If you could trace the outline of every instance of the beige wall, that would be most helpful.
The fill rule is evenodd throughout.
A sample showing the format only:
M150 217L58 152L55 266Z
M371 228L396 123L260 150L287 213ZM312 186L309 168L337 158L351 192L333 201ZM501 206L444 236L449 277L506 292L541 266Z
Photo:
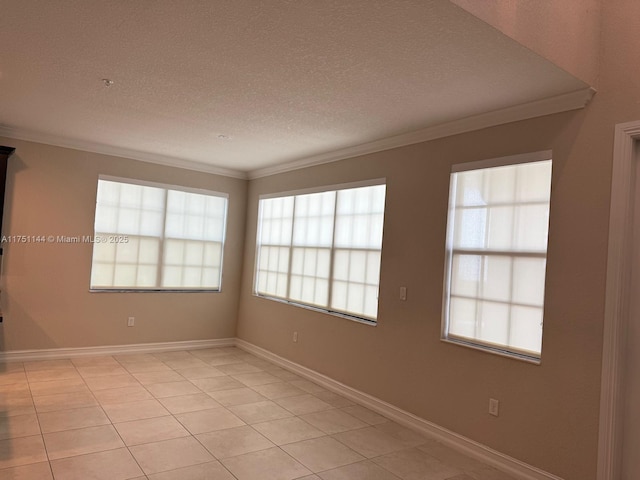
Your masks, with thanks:
M602 43L590 53L601 56L599 92L585 110L535 119L251 181L249 187L246 250L237 336L398 406L428 420L565 479L595 480L598 436L599 398L613 130L616 123L640 119L640 64L637 60L640 3L632 0L607 1L602 12ZM554 156L542 364L538 366L440 342L445 233L449 169L451 164L552 148ZM387 177L387 201L384 236L378 326L373 327L251 296L258 198L260 194L377 177ZM488 415L488 397L499 398L501 410L498 419ZM399 301L399 286L408 286L408 301ZM299 331L298 344L291 341L293 331Z
M156 165L120 158L4 138L0 138L0 144L16 147L16 151L9 161L3 235L92 235L98 174L104 174L221 191L229 194L227 237L224 254L222 293L89 293L92 244L34 244L4 243L2 303L6 319L0 328L0 350L13 350L110 345L235 337L246 202L246 181ZM127 326L127 316L136 316L136 327Z
M591 86L598 86L598 56L593 54L599 47L600 37L601 0L450 0L533 51L546 58Z

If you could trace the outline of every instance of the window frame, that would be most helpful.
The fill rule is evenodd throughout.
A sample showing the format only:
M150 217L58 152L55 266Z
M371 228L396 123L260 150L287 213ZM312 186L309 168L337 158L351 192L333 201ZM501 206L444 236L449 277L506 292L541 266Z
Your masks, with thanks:
M445 252L445 266L443 286L443 301L441 323L441 341L509 358L520 360L537 365L541 364L543 338L541 338L540 354L503 345L485 342L478 338L473 339L449 333L449 318L453 272L452 264L455 251L462 251L478 255L486 254L507 255L515 259L522 258L543 257L548 261L549 242L549 231L547 227L547 242L544 254L525 251L477 249L456 249L452 247L455 218L455 208L451 207L456 198L452 198L453 190L453 174L470 171L487 169L497 167L516 166L522 164L547 161L551 161L551 181L549 195L549 218L551 214L551 207L553 176L553 152L549 150L541 151L451 165L446 231ZM546 260L544 273L545 291L547 283L547 268L548 262ZM545 303L543 298L542 311L543 324L544 318ZM509 284L513 287L513 278Z
M115 176L103 174L99 174L96 183L93 235L96 236L95 223L98 204L97 199L99 180L146 187L160 188L168 192L170 190L181 192L212 196L225 199L224 217L222 227L222 239L220 243L220 265L219 288L205 287L201 288L189 287L164 287L160 285L153 287L124 287L120 286L110 287L93 287L91 281L93 266L93 251L95 247L95 242L93 243L90 263L89 280L89 292L94 293L221 293L223 289L223 283L224 253L226 240L229 205L229 193L193 187ZM162 274L164 253L163 249L166 238L166 233L163 226L162 238L160 237L158 267L158 279ZM165 202L163 224L166 222L167 208ZM126 236L129 234L110 234L116 236Z
M261 201L270 199L328 192L337 192L342 190L385 185L385 200L383 212L383 234L384 232L384 218L386 211L386 177L377 178L359 181L328 185L270 193L260 194L258 198L258 206L256 226L256 239L254 257L254 265L252 287L253 296L326 314L346 319L370 326L376 326L378 322L378 315L373 319L336 310L330 309L330 304L326 307L309 304L287 298L263 294L257 292L258 275L260 258L261 236L262 227L261 220ZM335 246L335 237L330 249L329 278L328 276L329 292L332 288L334 251L342 249ZM287 274L287 292L290 292L291 268L291 252ZM378 302L379 296L380 280L382 276L380 271L378 278ZM335 227L336 213L334 210L333 219L334 228L333 236L335 236ZM382 263L382 256L383 240L380 247L380 263ZM289 248L293 251L294 246L291 244ZM292 238L293 236L293 222L292 224Z

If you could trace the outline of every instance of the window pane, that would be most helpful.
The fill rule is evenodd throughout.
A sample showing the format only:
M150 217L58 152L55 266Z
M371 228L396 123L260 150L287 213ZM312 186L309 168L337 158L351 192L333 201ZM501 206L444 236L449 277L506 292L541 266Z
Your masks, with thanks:
M138 266L136 282L136 286L141 287L154 287L157 283L157 265L142 265Z
M92 267L91 276L91 283L92 287L109 287L113 286L114 276L114 264L110 264L96 263L95 260Z
M295 203L295 213L293 231L293 244L300 246L315 246L330 247L332 243L333 219L333 211L335 207L335 192L323 192L323 193L300 195L296 196Z
M488 231L487 248L495 250L508 250L513 248L513 229L514 207L510 205L508 206L493 207L489 210Z
M289 298L295 301L316 306L327 306L328 300L328 275L330 259L330 253L328 249L303 248L294 248L292 254L291 275L291 289L289 293Z
M160 242L158 239L150 238L139 238L139 259L140 263L156 265L158 261L159 249Z
M482 262L482 257L478 255L454 255L452 262L452 271L451 294L458 296L477 297L479 285L481 280Z
M518 201L525 202L539 202L548 203L550 194L551 178L551 160L522 165L518 170L517 197Z
M483 259L483 272L480 287L479 298L509 302L511 293L511 266L512 258L503 256L485 256Z
M525 205L517 207L516 214L515 249L529 251L546 251L547 245L549 214L549 207L547 203L540 205Z
M479 302L479 317L480 319L477 338L485 342L501 345L506 345L508 341L509 323L509 305L504 303L486 302Z
M499 167L486 170L485 173L487 183L485 187L490 204L512 204L515 200L515 183L517 167L511 166Z
M458 172L451 175L450 210L447 243L447 258L451 259L447 266L445 288L445 323L445 335L459 336L482 345L493 345L519 353L525 352L537 356L541 352L542 326L542 308L544 300L545 270L548 231L551 160Z
M150 288L188 286L195 289L206 288L219 288L220 267L222 262L222 244L225 228L227 199L218 195L188 192L174 189L100 179L98 183L95 224L95 236L126 235L129 241L120 243L94 243L91 282L92 288ZM205 276L202 269L205 265L208 269ZM217 273L218 280L211 279Z
M257 294L277 296L300 303L327 308L333 311L346 313L368 319L375 319L377 315L378 291L386 186L382 185L364 187L260 200L258 225L255 288ZM275 245L293 246L292 251L287 250L282 263L273 250ZM280 288L275 280L270 280L269 272L278 272L283 278L282 282L285 286L276 295L275 290Z
M542 258L517 258L514 262L513 302L535 306L542 306L544 299L545 275L546 261Z
M475 249L485 248L486 242L486 233L488 210L485 208L466 208L456 211L454 231L454 247L460 248Z
M539 353L541 351L542 335L542 308L523 307L513 306L512 311L510 338L509 346L522 350Z
M476 320L477 316L476 312L477 308L477 300L460 298L451 298L449 313L449 333L454 335L471 338L474 338L476 333Z
M136 287L137 271L137 265L117 264L116 263L114 271L114 286L127 287Z

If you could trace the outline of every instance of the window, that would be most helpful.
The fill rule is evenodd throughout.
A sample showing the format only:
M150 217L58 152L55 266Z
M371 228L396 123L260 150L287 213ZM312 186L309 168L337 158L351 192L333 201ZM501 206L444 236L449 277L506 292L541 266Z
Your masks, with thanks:
M105 177L100 177L98 183L91 279L91 290L220 290L227 203L227 195L199 190Z
M443 319L443 335L445 339L527 358L539 359L541 352L544 295L551 175L550 151L536 154L499 159L489 163L480 162L455 166L451 175L448 227L446 249L446 270Z
M370 185L294 195L261 198L259 204L256 272L254 290L258 295L316 308L372 322L377 318L379 278L386 188L384 184Z

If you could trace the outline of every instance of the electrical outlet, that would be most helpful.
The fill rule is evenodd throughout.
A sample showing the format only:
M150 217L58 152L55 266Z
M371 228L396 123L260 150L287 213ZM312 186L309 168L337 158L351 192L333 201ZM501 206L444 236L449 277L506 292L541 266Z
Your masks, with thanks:
M403 286L401 287L400 288L400 300L402 301L406 301L407 299L407 287Z
M135 317L128 317L128 321L127 326L129 327L133 327L135 324Z
M293 342L297 342L298 340L298 332L296 331L297 332L293 332Z
M489 414L497 417L499 414L499 401L496 399L489 399Z

